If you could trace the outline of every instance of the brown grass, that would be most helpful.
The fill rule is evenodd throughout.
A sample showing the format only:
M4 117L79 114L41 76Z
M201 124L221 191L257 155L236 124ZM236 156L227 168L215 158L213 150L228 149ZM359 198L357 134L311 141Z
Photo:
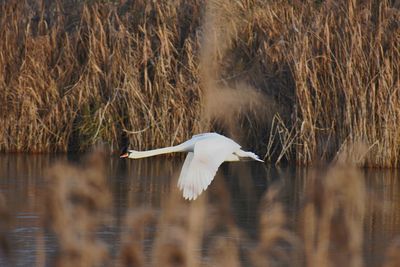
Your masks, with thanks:
M7 151L60 151L85 149L97 142L108 142L112 149L119 149L120 143L129 141L134 147L141 148L179 141L187 138L191 132L198 131L198 124L194 119L199 108L198 86L196 86L194 56L195 42L189 38L193 33L177 25L198 24L199 16L190 17L178 15L176 5L137 2L118 7L112 3L70 6L60 2L36 7L20 1L1 2L1 31L0 82L2 105L2 124L0 150ZM180 6L195 14L197 9L196 5L181 3Z
M386 254L386 258L385 262L383 266L386 267L392 267L399 266L400 264L400 243L399 238L398 238L394 240L391 245L388 249Z
M145 257L145 252L142 244L145 238L150 238L146 233L146 228L154 223L155 219L155 215L153 211L148 209L138 209L126 215L124 225L126 226L126 230L121 232L121 247L119 251L119 255L117 261L117 266L125 266L123 267L135 266L139 267L141 266L145 266L151 261Z
M398 124L399 119L400 57L399 43L400 39L399 9L390 1L327 1L316 9L300 10L303 15L293 20L294 29L289 42L293 44L291 55L293 62L291 66L296 84L296 111L302 123L297 126L300 133L299 144L297 152L297 162L307 163L314 158L330 159L344 146L351 145L355 142L364 142L371 150L366 159L366 166L398 166L399 160ZM309 20L310 15L314 20Z
M273 185L266 193L262 205L264 206L260 211L259 233L259 238L257 246L251 255L254 266L260 267L263 266L290 266L296 263L296 265L300 265L300 256L298 255L300 251L300 245L295 234L287 229L287 218L282 204L279 199L280 188L276 185Z
M329 169L323 179L319 177L315 176L308 185L308 196L303 211L303 234L305 250L306 266L341 266L344 264L350 266L363 266L362 257L363 231L363 224L365 209L366 196L365 187L362 175L356 169L337 166L337 167Z
M86 160L85 168L70 166L66 164L59 163L55 165L49 170L47 175L48 181L47 185L48 189L44 194L43 205L43 224L54 232L57 237L59 250L56 259L55 266L102 266L109 258L108 251L104 243L96 237L96 231L107 219L107 212L110 208L111 200L111 195L106 186L104 164L104 156L100 153L93 153L95 154Z
M399 93L400 53L398 47L400 40L400 10L397 2L387 0L343 1L230 1L226 0L158 2L138 1L90 1L71 4L61 1L13 1L0 2L0 123L0 151L53 151L84 150L97 143L108 143L112 150L118 150L120 146L128 143L138 149L175 144L200 131L217 130L235 138L246 146L255 148L273 162L294 161L300 164L309 164L318 159L331 160L342 150L359 142L365 143L369 152L364 165L385 167L399 166Z

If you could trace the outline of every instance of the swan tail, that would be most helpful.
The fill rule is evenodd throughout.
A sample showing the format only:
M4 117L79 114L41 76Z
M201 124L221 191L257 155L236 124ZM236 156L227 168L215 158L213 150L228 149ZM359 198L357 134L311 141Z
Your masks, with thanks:
M260 157L254 153L249 151L246 151L240 150L236 152L235 153L240 157L247 157L260 162L264 162L264 160L260 159Z

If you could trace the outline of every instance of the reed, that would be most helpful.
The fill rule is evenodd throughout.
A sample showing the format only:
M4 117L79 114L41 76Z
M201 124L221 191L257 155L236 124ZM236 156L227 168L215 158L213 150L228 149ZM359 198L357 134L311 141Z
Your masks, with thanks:
M0 81L2 105L2 123L0 151L54 151L83 150L99 142L106 142L115 150L128 141L137 148L141 148L180 141L187 138L191 132L198 131L198 123L194 120L199 107L199 98L194 57L195 41L189 37L194 35L181 25L196 24L198 19L195 3L189 4L155 3L137 2L120 6L110 3L79 4L72 6L62 2L35 5L27 1L7 1L1 3L1 32ZM178 7L191 12L191 16L177 14Z
M137 1L78 1L73 5L66 1L12 1L0 2L0 123L0 151L68 151L85 150L97 143L107 143L113 151L128 143L138 149L175 144L200 131L217 130L234 137L246 146L255 148L273 162L290 161L306 165L318 159L329 161L356 142L364 142L370 151L363 165L386 167L398 166L399 83L400 57L398 46L400 41L399 6L395 1L384 0L348 1L230 1L226 0L157 2Z
M343 264L350 266L363 266L362 255L363 233L363 224L365 209L365 201L366 195L365 186L361 175L357 169L347 168L340 167L333 167L327 171L325 176L314 176L308 185L309 189L308 197L303 210L303 236L305 252L306 266L339 266Z
M104 165L104 158L101 153L96 153L88 158L84 168L61 163L56 164L47 172L47 190L43 196L43 206L42 215L43 226L52 231L57 236L58 250L54 266L102 266L109 261L109 253L105 244L97 237L95 231L107 221L109 211L111 202L111 195L106 186Z
M296 111L302 122L298 125L299 143L296 160L301 163L307 163L314 158L331 159L342 148L361 141L368 145L370 152L366 159L366 165L383 167L398 166L398 140L399 100L400 53L398 47L400 39L400 28L398 22L400 14L399 9L390 1L328 1L309 10L303 9L297 11L303 14L293 20L293 31L289 43L293 45L290 55L292 62L291 66L296 86Z
M300 254L300 243L296 235L288 229L287 218L283 205L279 200L281 188L275 183L265 194L261 204L259 226L259 238L257 246L251 253L251 258L254 266L290 266L295 263L300 266L301 259Z
M202 241L206 225L205 221L207 212L205 202L206 200L204 196L198 198L199 201L191 203L186 201L181 197L181 193L176 186L177 181L173 179L171 182L171 190L170 194L166 199L162 214L159 219L159 226L155 241L152 257L152 262L153 266L157 266L161 265L168 266L200 266Z
M387 249L386 258L383 266L386 267L391 267L398 266L400 263L400 258L399 254L400 250L400 246L399 239L397 238L392 242L391 246Z
M150 260L146 257L143 245L145 238L150 238L146 233L146 228L154 224L156 220L155 212L149 209L138 209L131 212L125 216L125 223L124 221L125 230L121 232L121 246L119 250L119 254L117 260L117 266L125 267L134 266L146 266L149 264Z

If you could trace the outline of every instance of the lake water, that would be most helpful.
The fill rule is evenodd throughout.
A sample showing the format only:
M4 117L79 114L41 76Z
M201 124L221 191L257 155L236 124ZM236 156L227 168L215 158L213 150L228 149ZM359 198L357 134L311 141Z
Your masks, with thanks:
M4 155L0 156L0 192L9 212L9 220L0 211L0 220L7 220L9 224L0 221L0 235L6 233L10 246L7 250L9 257L0 251L0 266L34 266L37 260L37 255L45 253L46 257L46 265L51 266L57 250L57 239L51 231L42 229L40 221L41 199L46 185L45 170L56 161L80 162L79 157L63 155ZM224 163L210 187L223 185L230 196L231 214L236 224L246 235L246 242L251 243L257 239L258 212L260 202L267 189L273 184L279 183L283 186L280 198L287 212L289 228L296 234L299 230L299 211L302 207L308 180L307 176L308 170L288 166L278 168L254 162L241 162L239 163ZM107 225L98 230L98 235L107 245L112 256L120 246L124 215L128 212L143 207L151 208L159 213L163 213L163 201L167 199L172 189L171 179L179 174L184 158L172 158L158 157L140 160L122 160L115 156L106 159L107 184L113 197L113 209L111 219ZM366 266L378 266L382 264L385 252L390 243L400 235L400 183L398 170L363 170L368 195L366 204L367 210L364 220L364 262ZM144 249L151 250L151 243L147 244ZM245 259L242 265L247 265ZM38 237L42 237L42 244ZM4 248L0 243L0 250ZM300 265L295 262L293 266Z

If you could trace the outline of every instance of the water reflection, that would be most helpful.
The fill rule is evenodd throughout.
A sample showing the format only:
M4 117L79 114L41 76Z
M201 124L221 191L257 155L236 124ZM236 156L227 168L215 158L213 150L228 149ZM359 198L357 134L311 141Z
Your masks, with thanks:
M43 234L40 225L40 197L44 194L45 183L45 170L56 161L72 161L79 165L80 159L74 156L58 155L14 155L0 155L0 193L4 195L5 202L11 212L12 222L11 233L8 238L11 242L13 262L7 264L11 266L33 266L37 260L38 250L43 250L47 256L47 263L51 265L51 260L57 248L54 236L49 232L44 233L44 246L38 245L37 236ZM306 190L310 182L308 177L310 170L290 167L279 167L265 166L256 162L224 163L208 191L210 197L220 194L228 194L229 198L231 215L236 224L253 240L257 237L257 228L259 203L268 187L275 183L280 183L282 187L281 199L285 206L289 220L289 225L295 232L299 232L299 211L304 200ZM184 159L160 157L133 161L111 157L106 162L108 185L113 196L113 218L108 225L98 233L107 243L112 254L118 250L120 241L119 237L124 218L128 211L143 207L148 207L160 213L170 192L176 188L175 180L178 175ZM364 175L368 193L367 204L367 212L364 220L364 241L365 261L369 267L380 265L386 248L393 237L400 235L400 184L397 170L365 170ZM0 266L7 266L5 256L0 253Z

